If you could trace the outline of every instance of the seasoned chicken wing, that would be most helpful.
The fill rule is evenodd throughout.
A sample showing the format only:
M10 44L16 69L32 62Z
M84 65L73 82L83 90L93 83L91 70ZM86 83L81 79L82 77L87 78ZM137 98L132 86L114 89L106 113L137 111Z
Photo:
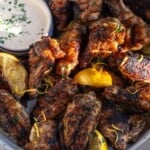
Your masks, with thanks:
M77 11L79 13L79 17L82 22L84 22L96 20L99 18L101 9L103 2L103 0L75 0L74 3L76 4L75 11Z
M69 75L74 68L78 65L78 61L79 57L80 49L82 38L82 36L84 29L83 25L79 22L75 21L68 26L66 30L61 36L59 40L60 46L61 49L66 53L65 57L59 60L56 67L57 71L58 74L63 76L65 75Z
M82 67L86 67L91 61L94 57L98 57L105 58L109 56L113 53L118 52L118 47L119 45L124 43L125 33L126 30L124 26L118 19L109 17L108 18L104 18L94 22L90 24L89 31L90 33L87 46L81 57L80 62L80 66Z
M49 1L49 5L51 10L54 17L55 25L57 32L59 32L63 31L64 28L68 25L70 16L71 13L69 12L71 11L70 6L71 8L70 3L70 1L68 0L47 0Z
M138 109L146 111L150 111L150 84L144 84L146 85L138 86L139 87L134 86L130 86L125 89L120 89L122 88L115 86L109 87L108 86L105 90L103 94L104 96L107 100L111 100L115 102L131 105L130 106L136 107Z
M61 138L61 144L65 144L63 146L67 148L65 149L78 150L86 150L89 139L92 134L94 130L97 125L99 119L101 108L101 102L97 100L96 96L94 92L90 91L90 92L84 94L80 94L76 95L73 99L73 102L68 104L67 109L64 116L60 130Z
M52 69L54 65L55 61L55 59L58 59L64 57L65 53L64 52L60 50L59 44L56 39L52 39L49 37L44 37L42 40L37 42L33 45L32 46L29 52L29 61L28 59L29 65L29 89L35 89L35 92L30 92L30 95L34 97L38 96L37 95L37 91L38 87L40 87L41 82L46 74L48 74Z
M52 119L64 112L67 106L68 102L72 101L72 96L75 95L78 90L77 85L72 83L71 79L62 79L56 83L53 87L48 90L47 94L38 98L37 104L34 110L34 118L35 116L38 120L42 120L43 116L43 112L44 113L47 119Z
M127 148L127 144L131 141L135 140L141 133L144 129L146 125L145 117L138 115L134 115L128 116L118 105L114 105L113 103L106 102L103 106L101 116L99 121L98 128L104 136L105 137L109 140L112 146L113 147L118 150L126 150Z
M16 140L18 144L23 146L27 141L28 143L28 139L31 127L30 124L30 120L28 115L25 111L24 107L18 102L15 100L13 96L4 90L0 90L0 128L4 130L9 136Z
M125 52L131 50L139 50L145 46L150 44L150 29L146 23L141 18L137 16L127 7L125 5L123 1L124 0L105 0L105 1L109 6L111 11L114 15L116 17L126 26L127 30L126 35L125 42L122 46L122 52Z
M126 55L122 61L119 66L119 69L123 75L134 81L140 81L150 83L150 57L148 56L146 56L138 54L134 54L132 55Z
M45 121L36 123L35 122L31 130L30 137L30 143L27 143L25 146L25 150L43 150L41 149L46 150L60 150L60 146L57 134L57 127L55 122L51 120L47 120L49 121Z

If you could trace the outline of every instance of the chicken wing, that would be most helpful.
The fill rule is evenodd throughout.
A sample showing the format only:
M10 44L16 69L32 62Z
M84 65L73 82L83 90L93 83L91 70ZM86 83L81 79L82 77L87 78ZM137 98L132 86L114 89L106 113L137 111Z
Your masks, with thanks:
M74 3L76 4L75 9L76 12L75 12L77 15L76 11L77 12L79 13L79 17L82 22L84 22L96 20L99 18L101 9L103 2L103 0L75 0Z
M150 57L138 54L135 54L131 55L126 55L122 61L119 66L119 69L123 75L127 77L133 81L138 81L150 83Z
M104 96L107 100L111 100L115 102L131 105L131 106L135 107L140 110L146 111L150 111L150 84L146 84L138 87L134 86L130 86L125 89L120 89L122 88L115 86L109 87L108 86L105 90L103 94Z
M36 123L35 122L31 130L30 137L30 143L27 143L25 146L25 150L43 150L41 149L46 150L60 150L60 145L58 140L57 131L57 127L55 122L51 120L47 120L49 121L45 121Z
M73 102L68 104L67 109L66 111L63 119L60 133L61 133L61 144L68 149L75 150L86 150L89 139L92 134L94 130L97 125L99 119L101 108L101 102L97 100L96 96L94 92L91 91L85 94L80 94L76 95L73 99Z
M105 101L106 102L103 106L101 115L98 126L98 130L109 140L112 146L113 147L118 150L126 150L127 148L127 144L131 141L135 140L141 133L144 129L146 125L145 117L143 117L139 115L133 115L129 116L125 113L121 107L112 103Z
M59 40L60 46L61 49L66 53L65 57L59 60L56 67L57 71L58 74L64 76L65 74L65 76L69 75L74 68L78 65L78 61L79 57L81 43L82 39L82 35L84 31L84 27L83 26L80 22L74 21L68 26L66 30L61 36Z
M54 65L55 61L55 59L58 59L64 57L65 53L64 52L60 50L59 44L56 39L52 39L49 37L44 37L42 40L37 42L33 45L32 46L29 52L29 61L28 59L29 65L29 73L30 71L29 78L29 89L35 89L35 92L30 92L30 94L32 97L36 97L37 95L37 91L38 87L40 87L41 82L46 74L48 74L52 69Z
M94 22L90 24L89 31L90 33L87 46L81 57L80 62L80 66L82 67L86 67L91 61L94 57L98 57L105 58L109 56L113 53L118 52L118 47L119 45L124 43L125 33L126 30L124 26L118 19L109 17L108 18L104 18Z
M30 120L28 115L25 111L24 107L18 102L13 98L13 96L4 90L0 90L0 128L2 129L11 137L15 140L16 140L19 145L24 145L27 141L28 143L28 138L31 126L30 125Z
M55 25L57 32L59 32L63 31L64 28L68 25L70 16L71 13L69 12L71 11L70 6L70 1L68 0L47 0L49 1L49 5L51 10L54 17Z
M139 50L147 45L149 45L150 43L150 29L146 23L141 18L137 16L127 7L125 5L123 1L124 0L105 0L105 1L109 6L111 11L114 15L116 17L126 26L127 30L125 39L125 43L122 46L122 52L125 52L131 50Z
M69 101L70 102L72 100L72 96L78 91L77 85L72 83L71 79L62 79L56 83L53 87L48 90L47 94L38 98L37 104L34 110L34 118L35 116L38 120L42 120L43 116L42 112L43 113L44 113L47 119L52 119L54 118L65 111L66 108Z

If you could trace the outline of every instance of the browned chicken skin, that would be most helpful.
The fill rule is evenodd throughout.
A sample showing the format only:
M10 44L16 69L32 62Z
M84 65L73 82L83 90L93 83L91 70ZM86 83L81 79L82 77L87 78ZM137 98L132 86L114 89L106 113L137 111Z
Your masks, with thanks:
M30 71L29 78L29 89L35 89L35 92L30 92L30 95L34 97L38 96L37 95L37 91L38 87L40 87L41 82L44 78L45 75L49 73L52 69L54 65L55 61L55 59L58 59L64 57L65 53L64 52L60 50L59 44L56 39L52 39L49 37L44 37L42 40L37 42L33 45L32 46L29 52L29 61L28 59L29 65L29 73Z
M74 8L77 8L76 11L79 11L79 17L82 22L84 22L96 20L99 18L101 9L103 2L103 0L75 0L74 3L78 6Z
M143 117L139 115L134 115L128 116L118 105L110 104L109 102L105 102L108 104L104 104L103 107L100 120L99 121L98 128L101 132L111 143L111 144L115 149L120 150L126 150L128 142L132 141L139 137L139 136L145 127L146 125L145 117Z
M72 96L75 95L78 89L76 85L72 83L73 82L69 79L62 79L56 83L53 87L48 90L47 94L38 98L37 104L34 111L34 115L38 120L42 120L43 116L42 117L42 112L44 112L47 119L52 119L54 118L65 111L66 108L69 101L70 102L72 100Z
M25 150L43 150L41 149L46 150L60 150L59 139L58 141L57 131L57 127L55 122L51 120L49 120L47 121L39 122L34 124L31 130L30 137L30 143L26 144L25 146ZM38 131L37 129L38 127Z
M150 57L138 54L134 54L130 55L126 55L122 61L119 66L119 69L123 75L124 75L133 81L138 81L150 83Z
M123 0L105 0L105 1L109 6L111 10L115 17L116 17L124 24L127 29L126 35L125 42L122 46L122 52L125 52L131 50L139 50L145 46L150 44L150 30L147 24L141 18L137 16L127 7L125 5L123 2Z
M18 144L23 146L27 141L28 143L28 139L31 126L30 127L30 122L28 114L26 113L24 107L18 102L13 98L13 96L4 90L0 90L0 128L1 128L11 137L16 140Z
M149 111L150 111L150 84L146 84L138 87L134 86L127 87L126 89L120 89L122 88L115 86L109 87L108 86L105 90L103 94L104 96L107 100L111 100L115 102L126 104L130 105L131 106L135 107L140 110Z
M59 60L56 67L58 75L69 75L74 68L78 65L78 60L82 38L82 36L84 29L81 23L80 22L76 22L74 21L68 26L65 32L61 35L59 39L60 47L66 54L65 57Z
M85 67L90 63L92 58L97 57L105 58L109 56L113 53L118 52L118 47L119 45L124 43L125 33L126 30L123 24L121 24L119 20L115 18L108 17L108 18L101 19L92 23L91 24L89 27L89 31L90 33L87 46L85 50L85 53L84 51L80 60L80 65L81 67Z
M68 0L47 0L49 1L49 5L51 10L54 17L55 22L56 30L59 32L63 31L66 26L68 25L70 16L70 1Z
M62 127L60 132L61 136L61 143L62 145L63 143L67 150L86 150L87 148L88 141L94 130L98 122L100 114L101 109L101 105L100 101L98 101L94 92L90 92L83 94L79 94L77 95L73 98L73 102L68 104L67 109L64 116L62 123Z
M137 0L124 0L124 1L128 6L129 4L129 6L131 9L133 11L138 15L140 16L149 23L150 23L150 1L148 0L138 0L138 3Z

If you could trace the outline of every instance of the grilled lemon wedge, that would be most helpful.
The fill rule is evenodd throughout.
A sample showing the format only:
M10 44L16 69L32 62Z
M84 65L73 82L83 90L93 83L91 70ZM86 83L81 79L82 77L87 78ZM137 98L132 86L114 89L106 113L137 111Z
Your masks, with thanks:
M105 139L101 133L97 130L95 130L94 133L93 137L90 143L89 150L108 150L108 146Z
M16 97L20 97L24 94L24 90L26 89L27 84L26 80L27 82L27 72L23 65L20 62L16 57L10 54L5 53L1 52L0 53L0 67L1 75L4 80L8 82L8 86L9 85L12 92Z

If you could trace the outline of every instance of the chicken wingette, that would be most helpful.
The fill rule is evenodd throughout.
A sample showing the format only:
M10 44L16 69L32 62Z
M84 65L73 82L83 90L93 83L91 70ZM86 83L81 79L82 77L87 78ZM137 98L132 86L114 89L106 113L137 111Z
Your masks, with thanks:
M105 90L103 94L106 99L112 101L119 103L121 103L125 105L125 104L134 107L139 110L144 111L148 111L149 113L150 109L150 84L144 84L146 85L136 86L130 86L124 89L116 86L109 87L105 88Z
M109 102L105 101L105 102L103 105L100 119L98 124L98 128L105 138L107 138L110 142L113 148L117 149L118 150L126 150L127 148L127 144L132 141L135 141L139 136L142 132L146 126L147 123L145 118L144 116L135 114L131 115L126 114L124 110L119 106Z
M76 94L78 90L77 85L73 83L72 83L71 79L61 79L61 80L57 82L54 86L50 88L44 96L39 97L33 113L36 118L41 121L43 118L43 113L44 113L46 118L49 119L53 119L57 116L64 112L66 109L67 105L71 100L72 102L72 96Z
M108 17L106 18L100 19L90 24L89 29L89 34L88 43L85 50L82 54L80 60L80 66L82 67L86 67L89 63L90 65L91 60L96 57L105 58L106 58L114 53L118 52L119 48L118 50L119 45L123 44L124 42L125 34L126 30L124 26L119 20L115 18Z
M93 133L95 128L96 128L99 118L101 109L101 102L97 99L95 93L91 91L90 92L83 94L78 94L75 96L74 97L72 102L68 104L64 117L62 121L62 125L60 127L60 132L61 142L62 146L69 150L69 149L74 150L86 150L88 147L88 142Z
M17 141L18 144L22 146L29 141L28 140L28 139L31 127L29 116L25 110L25 109L20 103L16 101L12 95L4 90L0 90L0 128L4 130L10 137Z
M57 74L64 76L66 76L70 75L71 71L78 65L79 59L80 48L81 48L82 37L84 30L84 26L78 21L74 21L69 25L64 33L63 32L59 39L60 47L66 54L65 57L59 60L56 66L56 70Z
M29 61L28 59L29 67L29 89L31 90L30 95L33 97L37 97L38 93L38 89L40 86L41 82L44 78L52 69L55 63L55 60L64 57L65 53L60 49L58 41L49 37L43 37L42 40L39 41L32 45L29 52Z
M139 50L146 46L150 44L150 30L148 26L143 20L143 19L137 16L124 4L123 0L105 0L105 1L108 5L110 9L112 14L120 20L125 26L127 28L125 40L124 45L123 43L121 52L126 52L131 50L136 51L134 50Z

